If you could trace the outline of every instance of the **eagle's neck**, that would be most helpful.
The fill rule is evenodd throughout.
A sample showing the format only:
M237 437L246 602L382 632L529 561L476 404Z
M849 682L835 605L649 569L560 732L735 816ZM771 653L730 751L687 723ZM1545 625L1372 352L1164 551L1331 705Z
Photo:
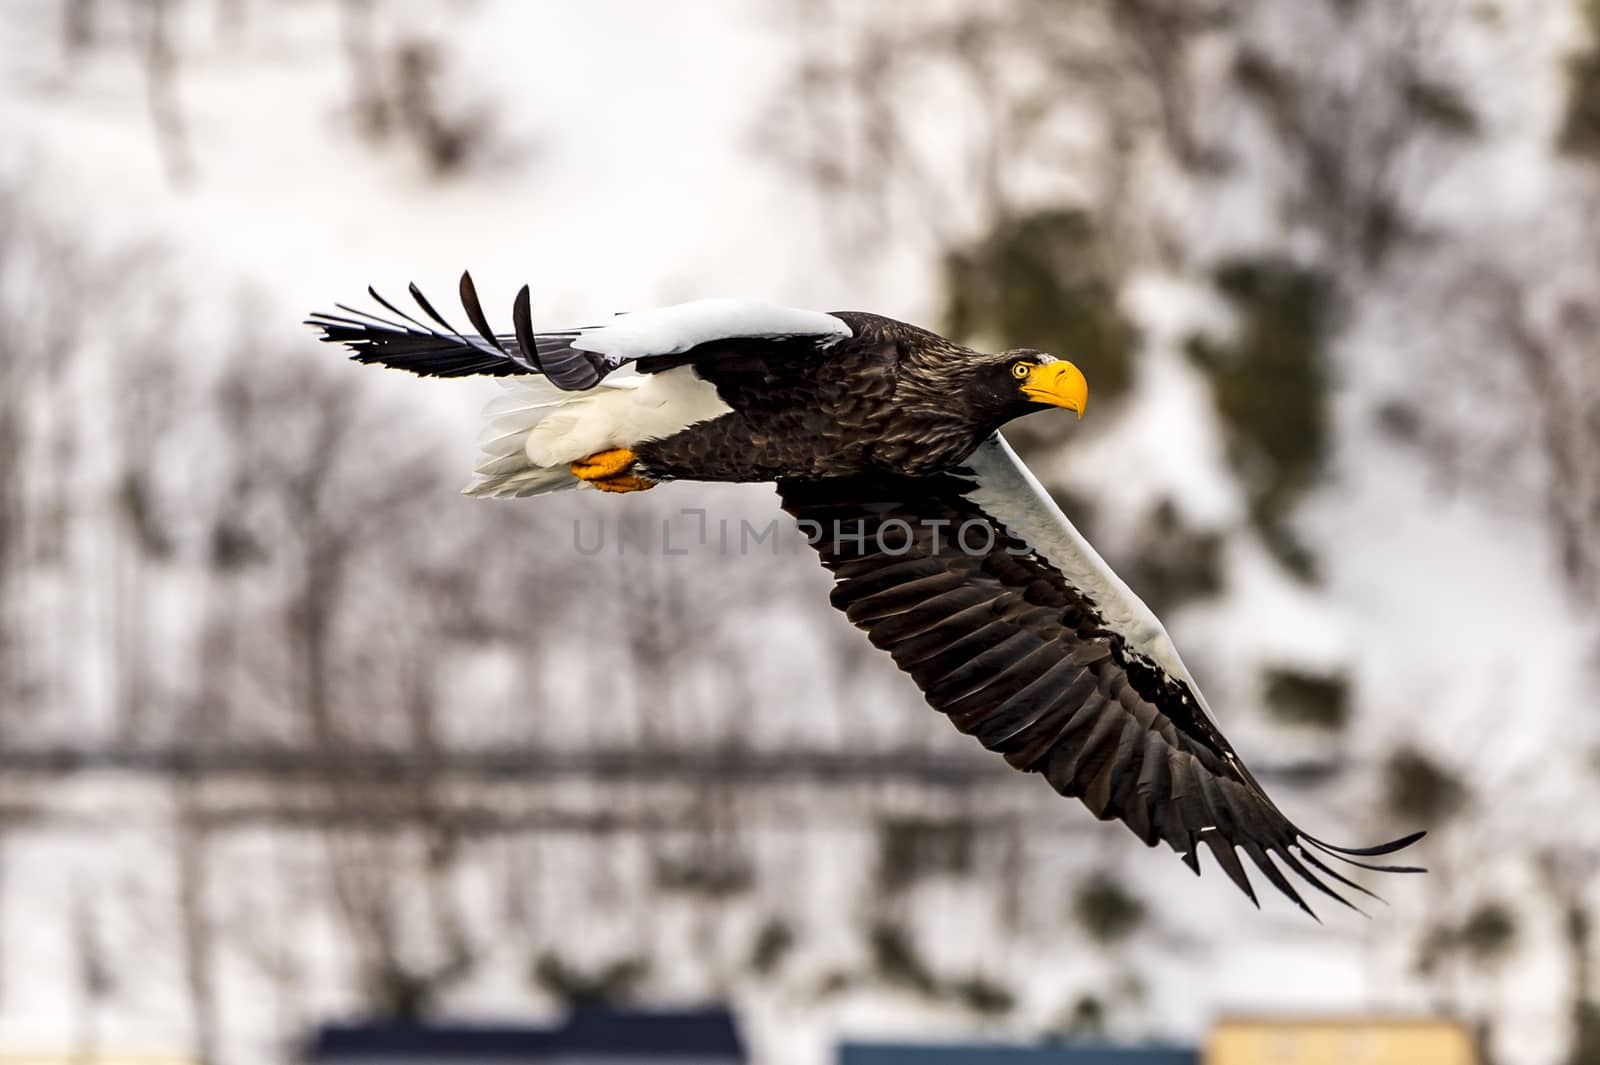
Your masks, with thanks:
M964 398L965 372L970 360L980 355L936 336L932 340L903 351L894 398L894 409L886 435L898 446L894 453L906 473L920 475L952 469L962 464L980 442L997 430L1004 418L975 410Z

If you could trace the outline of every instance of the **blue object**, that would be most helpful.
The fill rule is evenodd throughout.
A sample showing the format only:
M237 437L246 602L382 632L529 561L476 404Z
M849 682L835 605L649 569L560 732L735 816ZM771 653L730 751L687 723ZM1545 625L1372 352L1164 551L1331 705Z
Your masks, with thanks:
M1044 1046L941 1044L895 1044L843 1043L838 1050L837 1065L1199 1065L1200 1057L1198 1050L1171 1046L1139 1046L1098 1043L1067 1043Z

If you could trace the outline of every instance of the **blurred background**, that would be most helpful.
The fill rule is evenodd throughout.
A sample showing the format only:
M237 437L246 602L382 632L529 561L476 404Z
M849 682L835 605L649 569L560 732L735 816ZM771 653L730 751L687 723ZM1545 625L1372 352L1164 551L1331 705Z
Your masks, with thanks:
M1600 1063L1595 939L1600 799L1600 4L1593 0L1113 0L417 2L398 0L0 0L0 1061L241 1063L401 1058L432 1038L430 1060L622 1060L681 1043L684 1059L800 1065L1022 1060L1179 1062L1426 1061ZM986 347L1035 346L1073 358L1092 382L1089 417L1037 415L1009 433L1078 524L1164 617L1233 739L1295 821L1353 845L1425 827L1424 878L1385 878L1370 921L1326 905L1320 927L1268 892L1258 913L1212 868L1200 879L959 737L826 602L827 578L806 549L696 542L694 508L736 528L780 519L771 488L677 485L631 498L586 493L508 504L462 499L487 381L423 381L348 364L299 323L307 312L415 281L443 302L468 267L500 327L525 280L545 327L711 294L888 313ZM1392 1049L1428 1017L1446 1034L1433 1051ZM938 1057L899 1044L991 1045Z

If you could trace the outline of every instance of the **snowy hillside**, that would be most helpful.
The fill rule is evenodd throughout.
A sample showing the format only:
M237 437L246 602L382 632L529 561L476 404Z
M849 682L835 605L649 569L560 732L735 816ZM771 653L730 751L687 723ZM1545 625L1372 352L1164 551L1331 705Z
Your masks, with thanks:
M1315 56L1316 24L1283 3L1192 33L1193 138L1231 157L1210 171L1164 143L1177 121L1140 93L1109 119L1123 67L998 151L976 131L991 112L1023 115L1050 68L1007 37L987 82L901 66L825 115L839 73L967 10L813 13L789 3L251 3L94 4L92 34L74 45L54 4L15 4L0 25L0 191L11 252L0 252L8 453L0 497L23 518L1 528L0 1049L158 1048L241 1065L280 1060L308 1023L385 1009L480 1019L551 1015L580 992L673 1003L731 999L763 1063L822 1065L841 1034L1031 1038L1070 1030L1194 1040L1220 1012L1453 1011L1488 1027L1499 1062L1569 1061L1575 972L1570 913L1593 913L1599 835L1579 817L1596 796L1594 585L1582 583L1593 449L1552 444L1550 395L1570 397L1573 426L1600 409L1582 313L1600 321L1593 166L1553 152L1582 20L1558 0L1470 15L1438 3L1386 36L1367 14ZM425 381L342 363L300 323L306 313L412 282L446 294L469 267L497 325L527 282L542 326L588 324L620 311L721 295L947 325L958 248L980 262L1008 216L1045 217L1061 203L1093 215L1128 336L1124 384L1082 420L1039 414L1017 436L1036 471L1162 614L1231 738L1298 822L1331 841L1360 845L1426 826L1428 878L1362 877L1388 899L1368 920L1321 905L1319 926L1265 891L1259 913L1207 862L1203 878L984 756L826 606L827 577L792 543L738 550L698 532L780 520L770 488L673 485L636 500L585 493L511 504L462 500L488 381ZM1243 446L1229 365L1299 269L1339 293L1340 313L1318 321L1327 446L1282 504ZM1473 107L1468 146L1352 121L1346 162L1405 141L1382 165L1306 191L1321 157L1286 111L1354 90L1401 37ZM1382 187L1417 229L1381 263L1332 216L1335 192ZM1395 789L1438 772L1439 824L1413 824ZM145 62L158 8L177 58L164 83ZM622 527L692 545L686 556L618 544ZM1473 939L1474 915L1511 907L1513 932ZM1081 48L1096 56L1117 19L1095 15ZM974 315L969 340L995 340L1007 322ZM434 126L406 125L419 97L439 105ZM603 558L577 549L604 526L613 536ZM928 53L970 40L926 31ZM363 99L396 109L375 127Z

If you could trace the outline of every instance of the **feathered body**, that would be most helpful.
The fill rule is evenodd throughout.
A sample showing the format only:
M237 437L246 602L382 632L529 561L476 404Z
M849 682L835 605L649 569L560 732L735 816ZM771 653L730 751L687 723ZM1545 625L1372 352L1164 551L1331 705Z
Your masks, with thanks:
M972 366L998 360L902 322L854 311L833 314L851 328L851 335L831 342L820 360L810 339L706 344L682 356L691 372L712 387L729 412L634 446L642 470L656 478L746 482L828 478L880 473L914 476L955 467L1009 416L1009 403L977 404L966 402Z

